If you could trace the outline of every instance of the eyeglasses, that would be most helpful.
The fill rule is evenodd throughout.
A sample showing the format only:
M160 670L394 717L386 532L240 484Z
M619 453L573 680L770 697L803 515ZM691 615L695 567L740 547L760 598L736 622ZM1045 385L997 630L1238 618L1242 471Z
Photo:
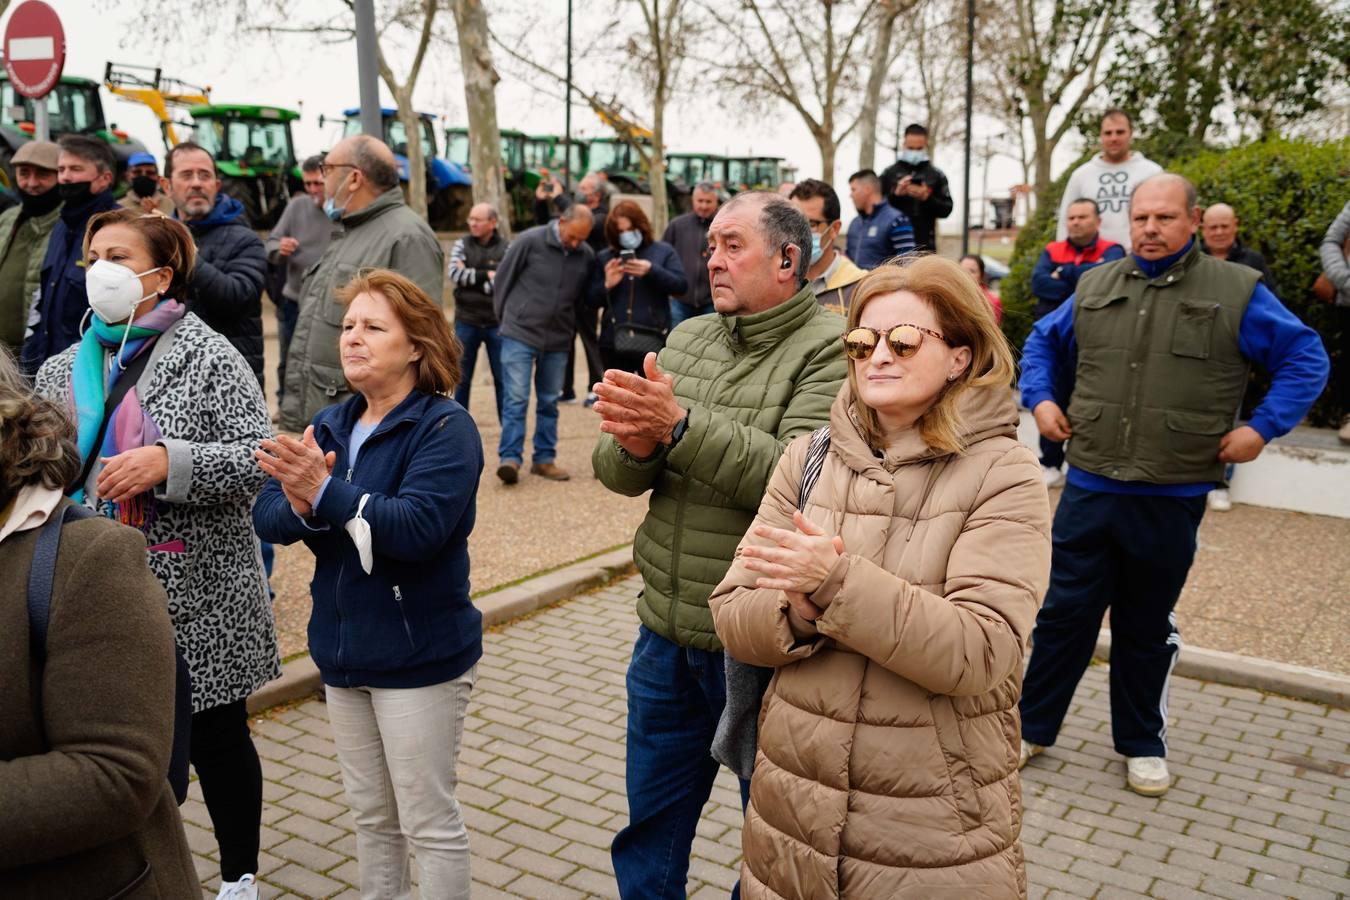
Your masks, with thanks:
M326 178L333 171L340 168L358 168L354 164L336 163L320 163L320 171L321 175Z
M945 343L945 338L939 333L930 329L911 324L900 324L883 331L877 329L860 326L851 329L843 335L846 356L856 361L862 361L870 358L883 337L896 357L900 359L907 359L912 357L918 352L925 334Z

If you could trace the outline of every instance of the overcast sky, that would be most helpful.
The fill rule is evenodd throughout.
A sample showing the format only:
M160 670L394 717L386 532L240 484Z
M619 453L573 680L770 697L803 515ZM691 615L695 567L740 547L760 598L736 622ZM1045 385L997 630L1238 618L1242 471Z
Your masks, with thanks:
M257 33L228 34L222 23L191 24L183 44L149 48L139 8L100 2L97 15L90 12L90 0L46 0L61 15L67 38L66 74L101 79L106 61L161 67L166 75L212 87L212 101L269 104L301 109L303 117L293 128L299 156L326 149L334 141L335 125L319 126L319 116L335 117L358 100L354 45L323 45L307 35L274 39ZM802 177L819 176L819 154L804 125L787 109L767 115L736 115L684 97L668 113L667 150L783 156L798 166ZM563 104L516 77L513 64L498 51L496 63L503 76L497 95L500 125L532 133L563 132ZM416 92L419 107L458 125L465 121L458 53L452 48L432 49ZM144 106L117 98L104 90L105 114L162 158L164 149L155 116ZM940 148L936 163L947 172L957 204L948 229L960 229L962 147L957 141ZM540 0L535 8L541 40L560 41L565 32L565 0ZM988 175L989 194L1006 196L1009 186L1021 180L1020 167L1005 157L995 157ZM858 143L850 140L838 150L836 179L848 220L851 216L844 181L857 163ZM893 161L894 112L887 110L878 126L882 136L877 168ZM578 105L573 108L574 131L594 137L607 133L588 108ZM334 0L294 0L297 21L308 10L332 10ZM1001 130L996 124L976 121L976 146L982 146L985 134ZM977 151L972 177L979 194L983 173ZM193 17L197 4L182 0L183 16ZM1072 159L1076 147L1062 147L1059 156ZM381 86L382 101L391 106L389 93ZM626 97L622 78L613 90ZM634 95L629 105L639 109L640 97ZM584 68L577 69L578 81L586 78ZM580 22L581 31L594 23Z

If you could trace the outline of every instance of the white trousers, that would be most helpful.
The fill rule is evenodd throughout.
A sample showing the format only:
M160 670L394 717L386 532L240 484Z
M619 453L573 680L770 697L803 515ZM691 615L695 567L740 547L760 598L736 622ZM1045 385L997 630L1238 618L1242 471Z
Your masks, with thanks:
M327 704L347 798L355 817L362 900L411 900L409 849L415 854L420 871L419 890L422 900L467 900L470 896L470 852L466 826L455 794L457 761L465 716L477 666L459 678L439 684L413 689L326 688Z

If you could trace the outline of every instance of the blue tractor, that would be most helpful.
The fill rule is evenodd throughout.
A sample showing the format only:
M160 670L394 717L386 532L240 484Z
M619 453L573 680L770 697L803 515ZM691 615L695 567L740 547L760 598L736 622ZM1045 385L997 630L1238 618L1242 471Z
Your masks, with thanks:
M459 230L466 227L466 219L471 200L471 178L461 165L439 157L435 128L435 117L427 113L419 113L421 125L421 146L426 166L425 174L429 224L436 230ZM406 130L395 109L384 107L381 111L384 141L394 153L399 167L401 181L406 184L410 178L407 155L408 139ZM343 110L344 124L343 137L361 133L360 109L355 107Z

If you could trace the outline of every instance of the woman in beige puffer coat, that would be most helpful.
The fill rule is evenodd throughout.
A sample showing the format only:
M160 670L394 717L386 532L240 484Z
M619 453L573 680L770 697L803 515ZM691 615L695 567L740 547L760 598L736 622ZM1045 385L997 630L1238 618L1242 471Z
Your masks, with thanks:
M1023 655L1050 572L1049 507L1036 456L1017 441L1011 355L984 299L953 262L925 256L905 266L883 266L858 285L849 318L850 374L832 409L829 444L817 479L798 513L811 438L801 437L787 448L735 563L710 600L718 636L738 660L777 669L765 696L743 841L742 893L747 898L1024 898L1027 884L1022 852L1018 709Z

